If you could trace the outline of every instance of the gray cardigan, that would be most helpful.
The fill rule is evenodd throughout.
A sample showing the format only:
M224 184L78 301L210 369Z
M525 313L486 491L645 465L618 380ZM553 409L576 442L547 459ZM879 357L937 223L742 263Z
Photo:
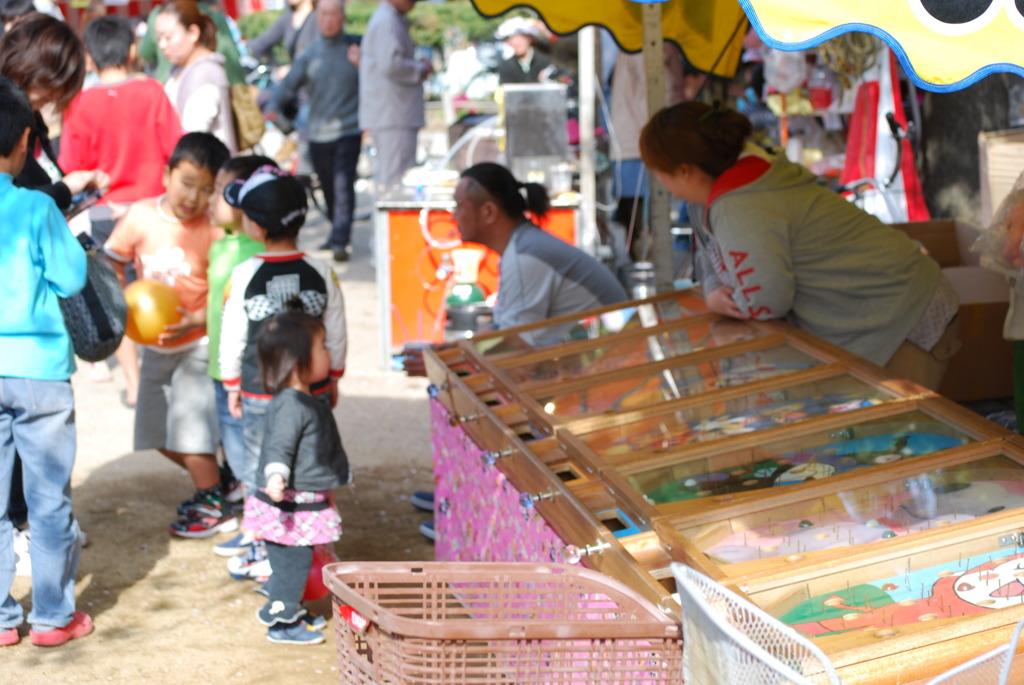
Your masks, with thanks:
M308 133L310 142L322 143L335 141L344 136L358 134L360 130L358 115L359 105L359 69L348 59L349 39L344 34L331 38L322 37L297 57L287 75L273 94L268 109L280 112L281 107L292 99L304 84L308 86L309 100Z
M351 482L352 478L346 454L331 409L325 401L286 386L276 394L267 408L265 432L260 455L259 472L265 479L274 474L281 474L285 479L287 488L303 491L321 491L330 490Z

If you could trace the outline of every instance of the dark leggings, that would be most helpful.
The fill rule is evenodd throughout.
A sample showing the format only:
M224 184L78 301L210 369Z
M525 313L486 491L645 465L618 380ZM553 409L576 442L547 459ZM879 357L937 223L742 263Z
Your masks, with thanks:
M290 609L301 604L313 559L313 548L309 546L288 546L268 541L266 544L268 556L272 572L267 585L269 602L281 601Z

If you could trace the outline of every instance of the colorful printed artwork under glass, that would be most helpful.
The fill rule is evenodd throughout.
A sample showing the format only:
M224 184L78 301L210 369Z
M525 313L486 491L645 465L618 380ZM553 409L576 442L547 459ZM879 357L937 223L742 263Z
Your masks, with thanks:
M596 454L603 456L629 455L637 451L672 448L794 423L813 417L850 411L883 403L892 398L883 391L847 375L812 382L674 411L627 424L599 430L580 436Z
M960 556L954 560L914 570L909 561L901 572L861 583L814 595L778 616L783 622L811 636L826 636L864 628L887 629L944 619L974 615L1024 604L1024 554L1019 549L1002 552L991 552L969 556Z
M632 409L664 401L697 395L722 388L736 386L785 374L819 365L820 361L794 348L785 345L766 349L753 351L733 356L706 360L698 363L613 381L562 394L552 394L552 388L548 387L533 394L538 403L551 415L562 417L600 411Z
M652 504L661 504L780 486L825 478L878 464L882 464L922 455L965 444L972 440L968 435L921 412L912 412L897 419L889 418L854 425L835 431L817 433L805 436L796 444L791 440L781 444L768 444L736 453L723 454L711 460L701 459L649 470L627 476L627 481Z
M841 492L812 500L683 530L683 534L714 560L724 563L737 563L883 541L996 513L1024 508L1024 467L1009 458L1000 456L937 470L876 485Z

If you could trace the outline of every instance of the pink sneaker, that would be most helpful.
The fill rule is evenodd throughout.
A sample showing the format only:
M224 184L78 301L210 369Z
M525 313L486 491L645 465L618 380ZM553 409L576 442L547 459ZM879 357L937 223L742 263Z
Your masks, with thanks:
M0 646L9 646L17 644L20 640L20 637L17 628L12 628L4 630L0 630Z
M80 611L75 611L72 620L64 627L41 632L30 630L29 637L32 644L39 646L49 647L61 645L71 640L87 636L93 629L93 622L89 615Z

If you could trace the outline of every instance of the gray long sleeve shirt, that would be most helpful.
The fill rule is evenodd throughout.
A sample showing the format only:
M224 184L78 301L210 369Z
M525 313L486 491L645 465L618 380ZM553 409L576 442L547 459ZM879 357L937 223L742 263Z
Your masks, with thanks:
M344 34L329 38L322 37L297 57L286 77L275 91L268 108L279 113L282 105L292 99L304 84L308 86L309 106L308 132L310 141L319 143L332 142L345 136L357 134L361 131L358 118L359 102L359 70L348 58L349 40Z
M626 292L612 273L603 265L579 249L544 231L528 221L523 221L513 232L499 262L499 280L498 301L494 311L494 323L499 328L509 328L628 300ZM575 322L520 334L531 344L547 344L561 337Z

